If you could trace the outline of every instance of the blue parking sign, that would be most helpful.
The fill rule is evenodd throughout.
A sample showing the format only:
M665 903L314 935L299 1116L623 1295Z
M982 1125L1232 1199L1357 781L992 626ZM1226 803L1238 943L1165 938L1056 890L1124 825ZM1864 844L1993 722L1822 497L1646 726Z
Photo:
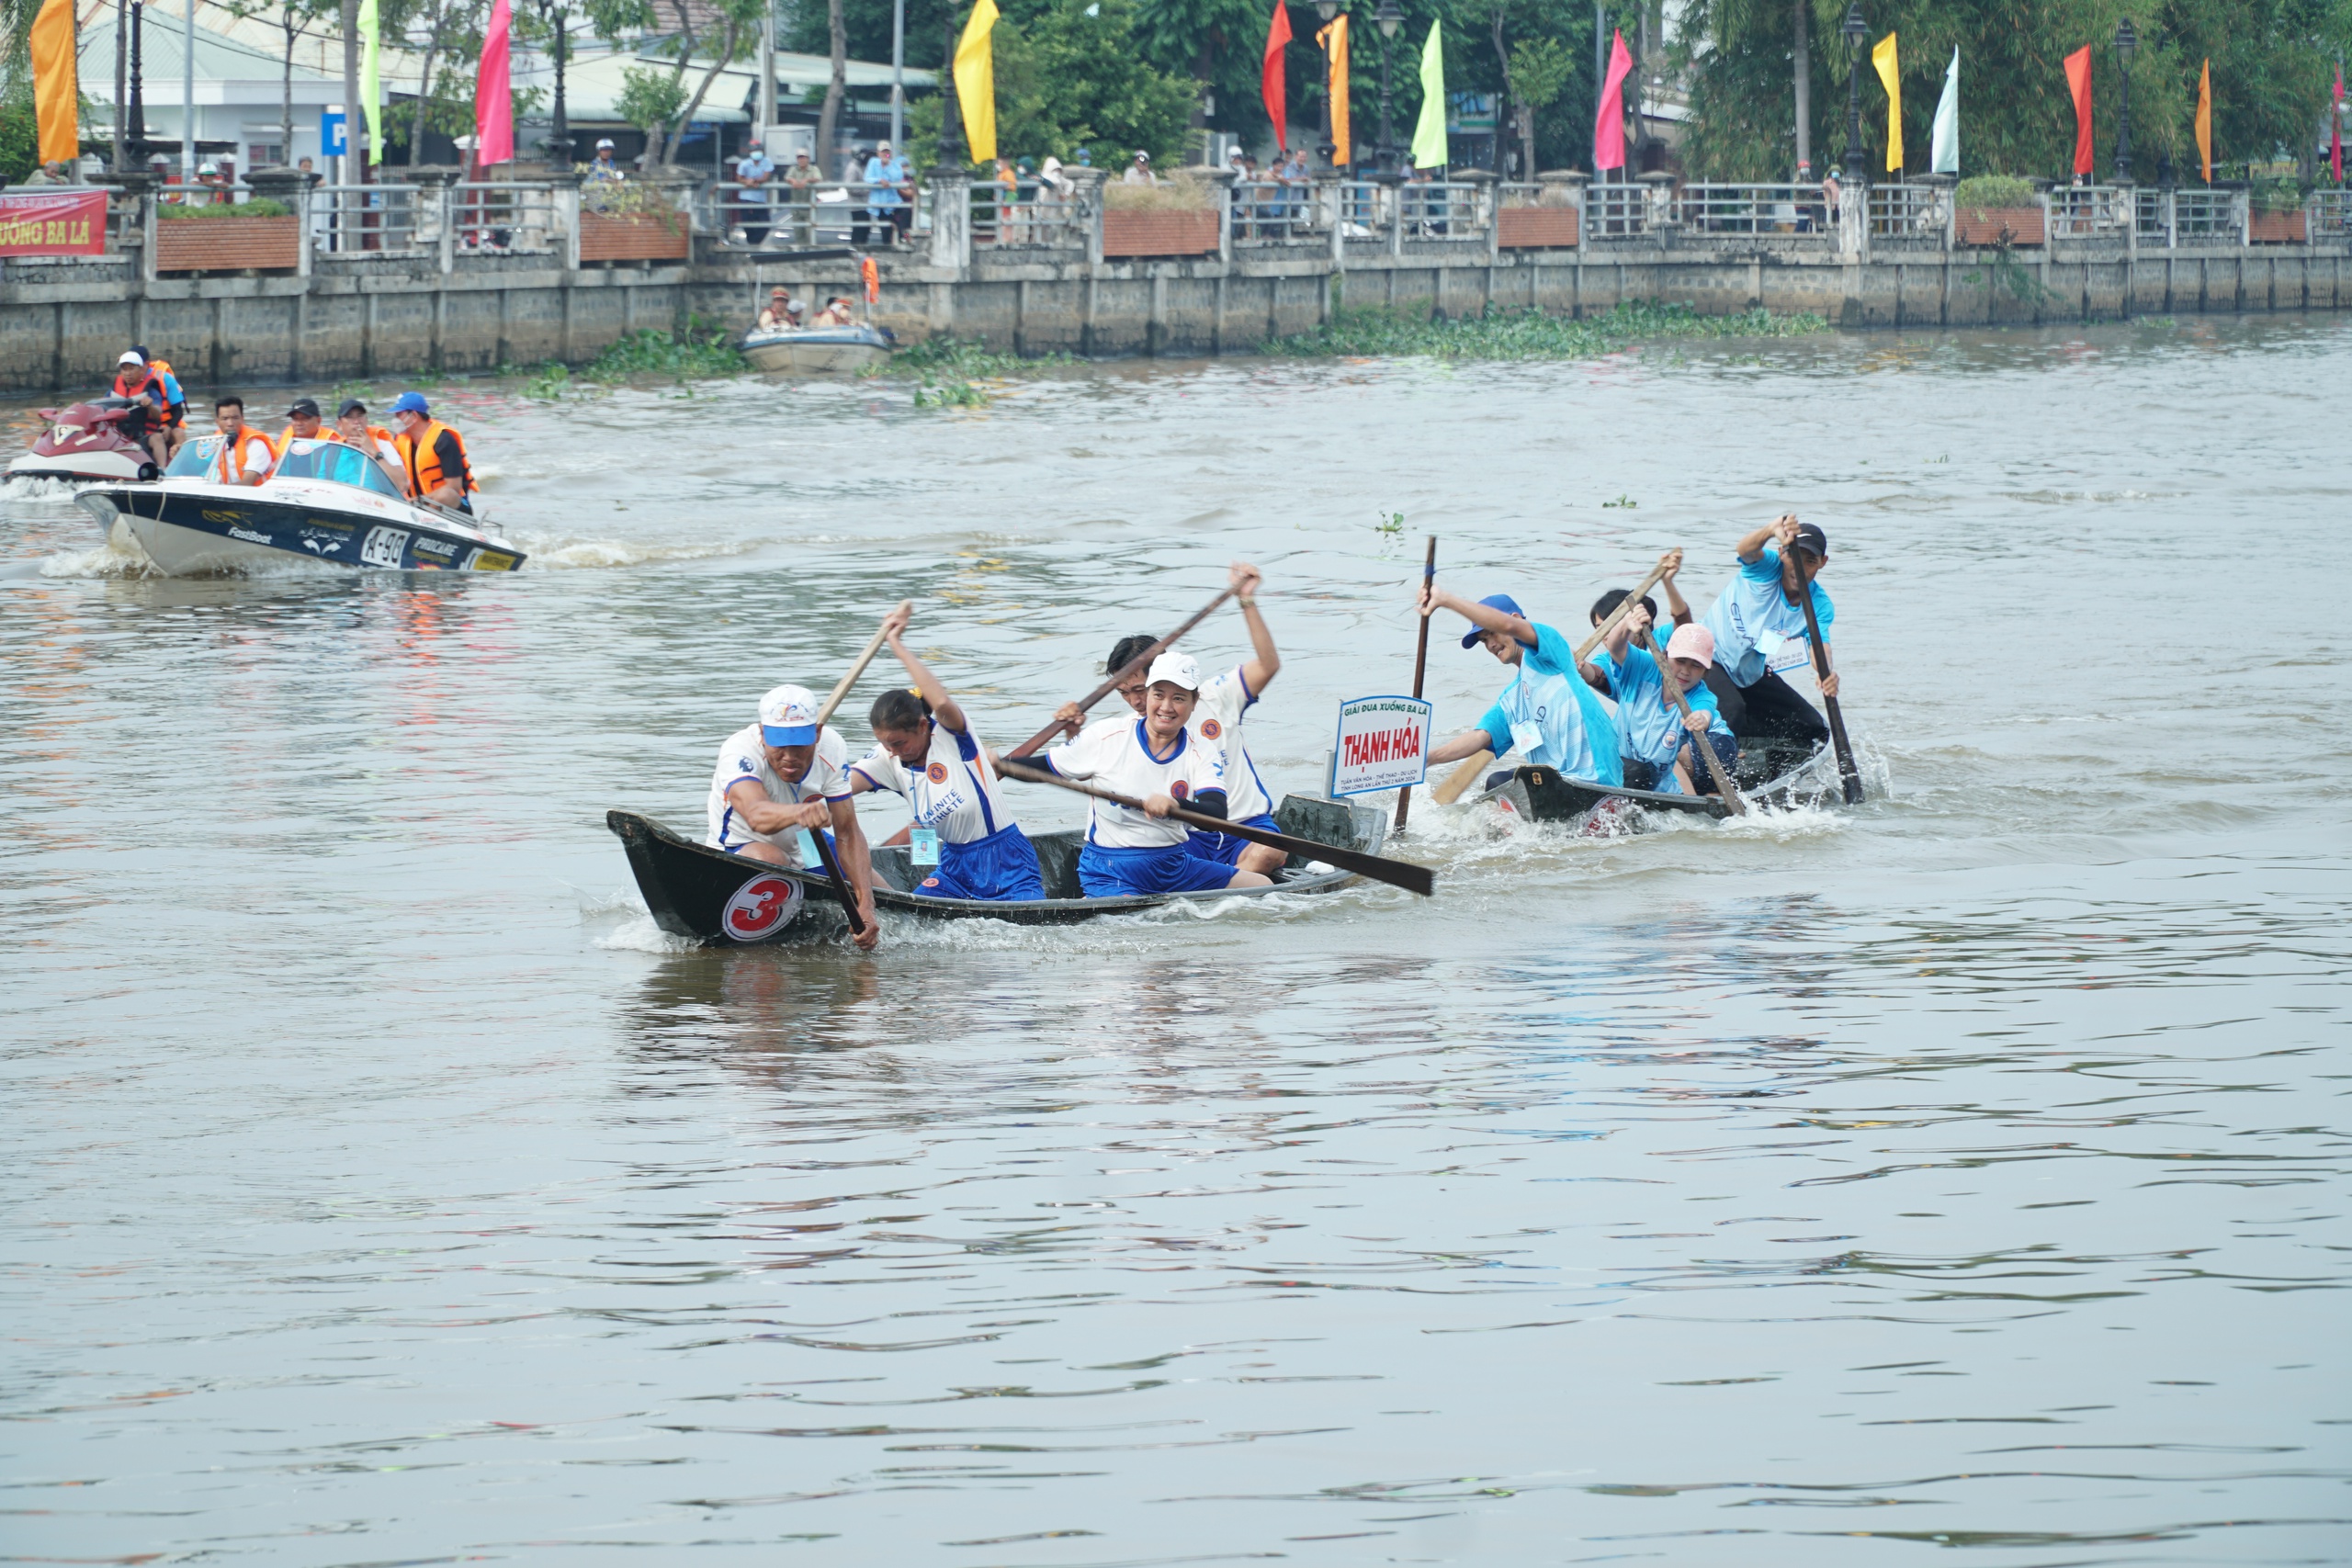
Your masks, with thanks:
M342 156L347 153L345 132L346 114L341 109L328 109L322 112L321 128L322 151L323 156Z

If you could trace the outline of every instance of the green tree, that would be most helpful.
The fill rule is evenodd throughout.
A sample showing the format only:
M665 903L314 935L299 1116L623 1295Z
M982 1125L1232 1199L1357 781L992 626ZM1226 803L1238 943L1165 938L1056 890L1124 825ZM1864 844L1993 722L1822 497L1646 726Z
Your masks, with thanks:
M1111 167L1139 147L1164 163L1181 145L1194 100L1194 83L1154 68L1141 55L1135 43L1136 0L1011 0L992 33L998 140L1004 155L1073 158L1083 145L1099 166ZM915 147L935 147L946 100L934 95L912 106L909 136Z

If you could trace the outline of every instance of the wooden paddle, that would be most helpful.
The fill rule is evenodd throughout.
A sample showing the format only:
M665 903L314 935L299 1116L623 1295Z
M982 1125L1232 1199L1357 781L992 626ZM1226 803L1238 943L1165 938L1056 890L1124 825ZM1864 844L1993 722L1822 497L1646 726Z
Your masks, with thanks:
M1688 730L1687 722L1692 711L1681 691L1669 678L1666 657L1646 628L1639 634L1643 649L1649 654L1659 669L1662 686L1679 716L1685 721L1685 733L1692 736L1694 749L1702 756L1711 777L1731 814L1745 816L1748 807L1721 761L1706 733Z
M1849 805L1860 805L1864 797L1863 786L1850 748L1838 699L1824 694L1823 700L1839 771L1845 802ZM1804 613L1817 681L1826 679L1831 673L1829 652L1822 636L1814 604L1811 582L1803 581L1802 571L1798 600Z
M1429 642L1429 616L1420 616L1413 680L1412 696L1418 701L1423 694L1425 669ZM1400 790L1393 825L1394 833L1401 837L1406 829L1411 795L1411 785L1406 785ZM1437 539L1431 535L1428 539L1424 573L1424 584L1433 582Z
M1204 620L1233 594L1230 586L1166 637L1151 645L1075 705L1083 712L1113 692L1127 675L1140 669L1148 669L1151 660ZM1003 757L1007 761L1028 757L1064 728L1058 718Z
M1666 573L1663 559L1592 632L1591 636L1576 649L1572 662L1582 664L1634 604L1638 603ZM1434 791L1434 798L1441 804L1452 804L1461 796L1485 766L1495 760L1495 753L1484 750L1458 766ZM1582 679L1572 673L1571 678Z
M1227 834L1342 868L1428 897L1433 893L1433 873L1429 867L1392 860L1177 807L1170 813L1172 818L1208 831ZM999 767L1006 777L1055 785L1138 811L1145 809L1141 800L1004 758Z
M808 829L810 840L854 934L864 934L866 925L859 910L857 898L821 829ZM885 632L878 627L859 656L821 705L815 720L821 739L821 730L857 680L868 667L886 640ZM898 609L910 609L911 601L902 601Z

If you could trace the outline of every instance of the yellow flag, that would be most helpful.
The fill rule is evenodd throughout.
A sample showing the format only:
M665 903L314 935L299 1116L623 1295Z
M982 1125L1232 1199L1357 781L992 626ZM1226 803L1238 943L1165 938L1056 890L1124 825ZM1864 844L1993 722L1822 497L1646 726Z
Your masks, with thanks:
M969 157L974 163L989 163L997 157L991 33L1000 13L993 0L977 0L954 55L953 70Z
M1330 110L1334 164L1344 165L1351 161L1349 110L1348 17L1342 12L1316 35L1327 53L1327 83Z
M45 0L30 28L29 38L37 114L40 161L77 161L80 152L78 138L78 88L76 69L75 15L72 0Z
M2195 121L2195 136L2201 158L2204 182L2209 186L2211 182L2211 107L2210 62L2208 58L2201 71Z
M1897 34L1890 32L1872 51L1873 64L1888 96L1888 133L1885 170L1899 175L1905 168L1905 155L1901 115Z

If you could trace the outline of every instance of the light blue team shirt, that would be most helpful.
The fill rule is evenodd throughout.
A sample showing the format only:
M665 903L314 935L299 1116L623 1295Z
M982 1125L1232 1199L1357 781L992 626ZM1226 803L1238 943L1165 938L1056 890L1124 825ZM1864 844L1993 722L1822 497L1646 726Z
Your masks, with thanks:
M876 187L868 192L867 204L870 209L896 208L903 203L895 186L908 178L909 168L904 160L895 154L887 161L878 156L870 156L866 162L864 177L865 183Z
M1680 793L1671 768L1689 733L1665 694L1663 671L1646 650L1628 645L1622 669L1604 646L1596 649L1592 660L1608 680L1619 705L1617 716L1625 757L1651 763L1660 771L1657 793ZM1701 682L1683 692L1684 698L1692 709L1711 714L1711 728L1721 730L1724 725L1715 695Z
M1803 644L1808 637L1803 610L1782 592L1781 558L1776 549L1767 547L1755 563L1743 562L1701 621L1715 637L1714 661L1724 669L1735 685L1743 688L1755 684L1768 671L1768 657L1758 643L1771 637ZM1815 615L1826 634L1834 620L1834 604L1817 580L1810 585Z
M1555 628L1531 622L1538 637L1534 647L1525 649L1518 675L1479 723L1498 758L1517 748L1530 764L1554 767L1569 777L1613 786L1623 785L1622 741L1611 708L1575 672L1574 648Z

